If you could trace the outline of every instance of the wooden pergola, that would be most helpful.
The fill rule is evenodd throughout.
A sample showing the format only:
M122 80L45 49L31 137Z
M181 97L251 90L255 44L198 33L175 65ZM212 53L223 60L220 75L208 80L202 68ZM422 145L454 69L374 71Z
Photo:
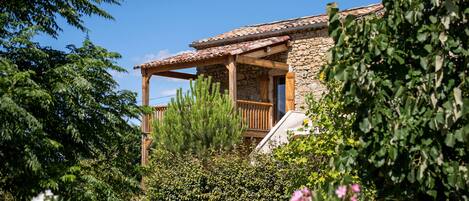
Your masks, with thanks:
M237 102L237 64L246 64L264 68L281 70L285 72L285 78L286 111L294 110L295 104L295 87L295 75L290 69L287 63L269 60L264 58L270 55L288 51L288 36L267 38L270 40L262 39L244 44L243 43L214 47L217 48L214 54L209 54L205 52L211 52L210 48L199 50L195 52L186 53L155 62L146 63L134 68L140 68L142 76L142 104L148 106L150 94L150 80L153 75L182 79L195 79L198 75L173 71L175 70L196 67L218 65L222 65L228 70L228 87L229 95L235 105L240 103L249 104L250 101ZM142 139L142 165L146 165L148 160L148 148L151 142L148 135L151 131L150 123L151 115L144 115L142 118L142 124L141 126L143 134ZM266 126L272 128L272 123L266 121Z

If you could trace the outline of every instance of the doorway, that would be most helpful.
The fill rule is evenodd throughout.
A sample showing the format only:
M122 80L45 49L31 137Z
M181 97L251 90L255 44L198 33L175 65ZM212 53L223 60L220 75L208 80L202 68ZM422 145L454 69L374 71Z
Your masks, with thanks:
M273 77L274 85L274 124L275 124L285 115L286 111L286 102L285 83L285 76L283 75L281 76L275 76Z

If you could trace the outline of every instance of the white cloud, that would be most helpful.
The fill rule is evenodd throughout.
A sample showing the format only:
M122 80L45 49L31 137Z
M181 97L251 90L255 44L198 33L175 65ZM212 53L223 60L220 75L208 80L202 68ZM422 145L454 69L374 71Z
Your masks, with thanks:
M163 59L180 54L184 53L193 52L192 50L180 51L175 53L171 53L168 49L163 49L165 50L159 50L158 52L154 53L148 53L146 54L142 57L137 57L132 60L138 64L140 64L156 60L160 60Z
M168 96L175 95L177 91L177 89L165 89L167 90L162 90L161 93L162 96Z
M162 77L162 79L165 79L163 80L173 82L180 83L189 83L189 80L174 78L166 77Z
M147 62L164 59L173 56L185 53L194 52L193 50L189 50L181 51L175 53L171 53L168 49L163 49L165 50L159 50L158 52L154 53L148 53L146 54L142 57L136 57L132 59L136 66ZM129 74L132 76L136 76L137 77L141 76L140 71L140 69L132 69ZM179 79L173 78L166 78L160 77L166 80L164 81L179 82L185 82L186 80ZM111 74L114 76L119 77L123 77L123 75L118 74L120 73L114 73L117 75Z
M155 60L160 60L174 55L170 53L168 49L164 49L166 50L161 50L156 53L153 53L145 54L142 59L143 61L143 63Z

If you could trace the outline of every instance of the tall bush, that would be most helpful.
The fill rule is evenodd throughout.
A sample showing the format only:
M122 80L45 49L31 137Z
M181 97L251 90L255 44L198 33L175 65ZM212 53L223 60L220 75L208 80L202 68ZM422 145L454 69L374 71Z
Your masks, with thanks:
M154 121L153 135L155 140L155 146L173 153L187 153L196 154L200 156L206 156L212 151L217 151L223 149L230 149L235 144L240 142L243 130L242 119L232 103L231 99L227 93L221 93L219 83L212 83L211 77L200 76L195 82L191 82L189 91L183 94L182 89L178 89L176 97L169 104L162 121Z
M353 120L352 132L345 132L345 137L355 135L360 142L360 146L346 146L336 161L336 167L347 167L358 170L364 181L377 186L378 193L399 199L421 199L454 200L467 199L469 183L468 161L469 117L469 79L468 75L469 65L469 2L456 0L413 0L383 0L385 9L381 16L355 17L349 16L344 19L338 16L338 9L333 6L328 8L329 18L329 33L336 43L331 50L331 60L324 70L328 80L338 80L342 82L345 108L355 111L356 115ZM347 161L356 161L348 165Z
M294 190L300 187L298 184L305 177L297 173L302 172L298 166L289 166L276 162L268 157L261 157L256 159L256 164L252 164L248 158L235 152L225 152L218 155L209 156L205 162L192 155L176 155L166 152L159 151L158 153L154 153L149 168L150 172L145 179L146 183L146 200L242 200L288 200Z

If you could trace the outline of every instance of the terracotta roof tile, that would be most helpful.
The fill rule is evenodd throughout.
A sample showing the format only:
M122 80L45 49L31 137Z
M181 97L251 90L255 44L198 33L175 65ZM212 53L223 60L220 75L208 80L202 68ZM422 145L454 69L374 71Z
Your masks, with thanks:
M273 37L251 41L249 41L233 44L221 46L213 47L195 51L186 52L160 60L153 61L142 64L136 67L148 68L151 67L156 67L166 65L199 61L220 57L231 55L235 55L254 50L262 48L267 46L281 43L286 41L291 38L288 36L276 36L278 37Z
M213 37L195 41L190 45L199 50L187 52L160 60L148 62L135 67L136 68L140 67L145 68L182 63L195 62L220 57L239 54L289 40L288 34L293 30L297 31L309 29L316 25L320 26L327 26L328 18L326 14L320 15L311 16L254 25L238 28L233 30ZM375 4L367 6L349 9L340 12L343 16L350 15L362 16L371 13L381 12L383 8L382 4Z
M328 19L327 14L322 14L320 15L310 16L293 19L279 21L261 24L254 25L238 28L228 32L223 33L213 37L208 38L195 41L191 44L192 47L199 48L205 48L208 42L212 42L221 41L227 39L233 39L253 35L271 32L285 30L291 28L298 28L315 24L323 23L327 23ZM382 4L373 4L367 6L349 9L341 11L342 15L358 15L356 16L364 15L382 10L383 8ZM285 35L285 33L277 33L280 34Z

